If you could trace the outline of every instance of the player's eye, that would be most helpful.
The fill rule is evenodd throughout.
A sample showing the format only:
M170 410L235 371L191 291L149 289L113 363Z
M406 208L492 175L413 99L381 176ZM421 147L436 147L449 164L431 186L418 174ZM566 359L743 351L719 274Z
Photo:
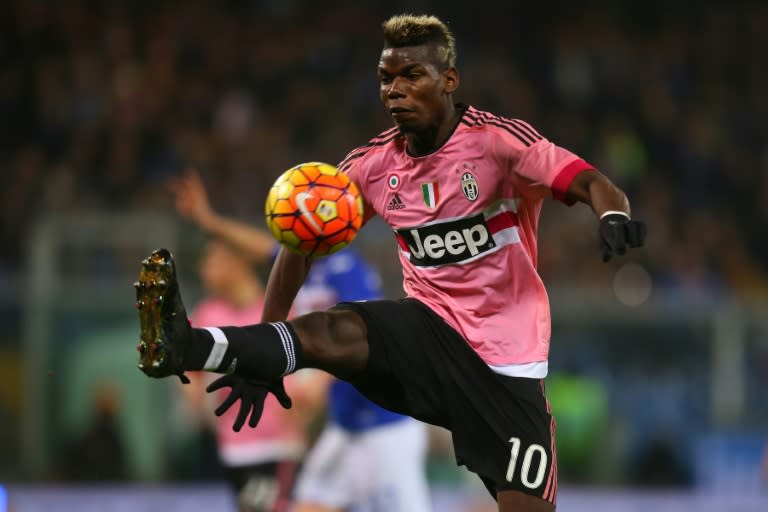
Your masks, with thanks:
M386 85L392 82L392 78L390 76L386 76L382 75L379 78L381 83Z
M409 73L407 76L408 79L412 81L418 80L419 79L421 75L418 73Z

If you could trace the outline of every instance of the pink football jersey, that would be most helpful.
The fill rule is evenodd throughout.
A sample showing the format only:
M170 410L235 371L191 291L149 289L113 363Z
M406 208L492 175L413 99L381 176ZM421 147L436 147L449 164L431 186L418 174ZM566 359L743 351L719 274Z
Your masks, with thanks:
M220 458L228 466L242 466L278 460L299 459L305 451L305 442L303 433L295 421L288 417L288 412L281 406L273 395L269 394L266 399L262 416L256 428L251 428L246 424L239 433L232 430L239 408L237 403L216 420L216 432ZM197 306L191 318L195 327L212 326L241 326L255 324L261 322L263 302L259 300L242 309L237 309L227 302L217 299L206 299ZM290 397L293 379L300 378L294 374L285 378L286 389ZM229 387L216 394L219 403L228 395ZM211 374L204 374L212 381L218 376Z
M398 244L406 295L426 304L461 334L486 363L499 373L538 378L546 376L551 326L548 296L537 270L537 225L543 199L553 197L563 201L568 187L577 173L594 168L577 156L545 139L526 122L501 117L469 107L461 107L466 109L453 134L439 149L428 155L413 157L407 154L405 138L394 128L384 132L366 145L353 150L338 167L357 183L366 202L366 220L375 213L381 216L393 230Z

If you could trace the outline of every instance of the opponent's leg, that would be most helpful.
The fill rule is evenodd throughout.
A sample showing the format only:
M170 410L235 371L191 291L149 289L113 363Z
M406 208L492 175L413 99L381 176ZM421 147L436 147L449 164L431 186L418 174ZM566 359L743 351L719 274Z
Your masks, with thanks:
M327 424L310 451L304 459L294 492L294 503L291 512L345 512L354 501L355 491L349 471L350 447L353 436L336 425Z
M431 510L429 491L426 479L426 456L428 439L426 427L423 423L410 419L402 420L379 426L358 434L349 446L352 475L362 492L358 505L364 510L395 512L427 512Z

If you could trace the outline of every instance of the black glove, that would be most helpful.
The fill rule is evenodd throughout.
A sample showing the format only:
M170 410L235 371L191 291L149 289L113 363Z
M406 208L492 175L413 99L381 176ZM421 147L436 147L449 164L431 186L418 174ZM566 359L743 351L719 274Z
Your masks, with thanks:
M265 400L270 391L285 409L291 409L292 402L285 390L282 378L278 381L270 384L263 382L250 380L234 375L224 375L206 387L206 391L210 393L224 387L231 387L230 393L214 412L218 416L222 416L239 398L241 402L237 417L232 427L234 431L239 432L250 412L249 426L255 429L262 414Z
M627 247L634 248L643 246L646 233L646 227L643 222L630 220L629 216L619 213L609 213L600 219L599 231L600 245L603 262L609 261L614 254L618 255L622 255L626 253Z

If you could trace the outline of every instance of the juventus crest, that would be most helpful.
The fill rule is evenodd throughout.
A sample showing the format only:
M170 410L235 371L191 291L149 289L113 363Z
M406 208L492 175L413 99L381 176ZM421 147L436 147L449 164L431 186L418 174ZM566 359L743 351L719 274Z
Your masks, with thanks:
M479 190L477 182L474 176L471 172L467 171L462 174L461 181L461 186L463 193L468 200L473 201L477 199L479 194Z

